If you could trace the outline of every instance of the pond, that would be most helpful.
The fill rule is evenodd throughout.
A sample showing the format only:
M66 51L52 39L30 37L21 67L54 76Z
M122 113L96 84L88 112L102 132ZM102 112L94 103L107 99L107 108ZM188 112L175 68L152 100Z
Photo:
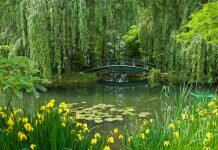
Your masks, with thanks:
M40 98L36 99L29 95L25 95L23 101L13 101L12 105L16 108L22 108L29 112L33 112L43 105L50 101L51 99L55 99L57 106L62 102L64 102L73 106L71 110L74 115L78 114L82 116L84 120L92 120L96 123L109 122L125 122L132 122L125 116L136 116L139 118L154 118L156 114L160 116L161 108L161 102L165 100L161 100L160 97L163 86L152 87L146 82L142 82L119 84L106 84L96 82L96 83L81 87L79 86L56 88L50 88L46 91L48 92L40 93ZM6 101L0 101L0 105L6 105ZM113 118L118 118L118 120L113 120ZM178 91L176 89L176 94Z
M55 99L57 105L63 102L70 104L74 103L74 107L71 109L78 109L88 111L85 109L95 106L95 112L101 111L105 113L108 113L107 111L119 111L114 115L106 116L101 123L105 123L104 119L107 118L113 118L117 116L125 120L115 121L109 119L108 123L114 125L114 126L118 125L119 126L124 124L122 123L131 123L130 119L124 116L131 114L135 115L142 113L140 118L144 118L143 113L150 118L155 116L155 112L159 113L161 104L159 99L162 87L151 88L148 83L139 83L123 85L111 85L99 83L94 83L87 86L80 87L53 88L49 88L47 92L43 93L40 93L40 98L38 99L31 98L29 95L25 96L24 100L20 101L13 102L13 106L26 109L27 111L32 112L37 109L41 105L45 104L51 99ZM105 105L106 108L109 105L108 110L104 110L100 109ZM101 108L98 107L99 103ZM98 120L102 120L99 117ZM110 109L109 107L114 107Z

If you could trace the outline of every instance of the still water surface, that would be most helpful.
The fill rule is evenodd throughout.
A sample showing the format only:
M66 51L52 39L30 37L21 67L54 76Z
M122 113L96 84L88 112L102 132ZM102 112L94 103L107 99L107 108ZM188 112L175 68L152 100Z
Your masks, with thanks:
M26 105L29 105L28 108L35 107L51 99L55 99L57 103L63 102L70 103L78 103L87 102L87 105L91 106L96 105L100 103L109 104L113 104L116 108L132 107L138 112L146 111L153 112L157 111L157 113L160 109L160 101L159 99L162 88L162 87L151 88L148 84L138 85L137 84L131 85L125 85L116 86L97 83L84 87L78 87L56 88L51 88L45 93L41 93L39 99L34 101L33 103L29 103L29 97L28 99L27 97L25 101Z
M29 95L25 96L24 100L20 101L13 102L13 106L26 109L26 110L31 112L37 109L41 105L47 103L51 99L55 99L57 104L62 102L71 103L79 103L86 102L87 108L101 103L106 104L113 104L117 108L123 108L130 107L134 108L136 113L145 112L151 112L154 116L156 112L160 112L160 108L161 102L159 98L161 93L162 87L158 87L152 88L147 84L142 84L120 85L118 86L95 83L88 86L82 87L77 87L55 88L50 88L44 93L40 93L39 99L34 98Z

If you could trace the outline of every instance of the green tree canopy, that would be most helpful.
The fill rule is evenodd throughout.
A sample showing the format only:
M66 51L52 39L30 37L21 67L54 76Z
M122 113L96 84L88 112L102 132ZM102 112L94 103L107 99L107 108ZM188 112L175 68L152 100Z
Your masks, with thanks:
M177 35L179 41L186 42L190 43L193 38L197 36L199 36L207 42L207 43L212 44L218 44L218 1L216 2L209 2L209 3L204 5L202 9L196 12L191 15L191 20L182 28L188 28L187 30Z
M129 31L123 36L125 44L126 51L124 55L125 57L134 58L139 58L137 59L141 58L140 45L139 38L138 33L139 35L139 30L138 26L134 25L132 26L131 26Z

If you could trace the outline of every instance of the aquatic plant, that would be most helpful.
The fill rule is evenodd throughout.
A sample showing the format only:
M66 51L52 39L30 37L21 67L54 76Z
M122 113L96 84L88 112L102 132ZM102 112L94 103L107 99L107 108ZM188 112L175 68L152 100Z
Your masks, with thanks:
M193 105L183 109L180 113L179 117L169 116L164 115L163 122L157 118L137 119L137 125L125 125L124 129L118 128L114 128L113 130L104 133L100 131L98 127L92 125L87 121L81 120L81 115L71 113L69 105L63 102L58 105L55 104L55 100L51 100L46 104L41 106L37 112L33 114L26 114L20 109L15 110L10 114L6 114L6 109L1 107L0 108L0 141L1 149L62 149L76 149L85 150L90 149L97 150L102 149L106 150L115 149L177 149L215 149L218 145L217 139L218 137L217 131L218 115L218 100L215 98L205 103L194 103ZM96 106L99 107L108 107L104 103Z

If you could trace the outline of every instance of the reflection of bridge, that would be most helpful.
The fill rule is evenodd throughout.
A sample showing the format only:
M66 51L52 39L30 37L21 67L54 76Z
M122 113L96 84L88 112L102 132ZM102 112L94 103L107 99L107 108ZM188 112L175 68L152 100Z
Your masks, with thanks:
M149 72L155 66L152 64L147 62L143 62L139 60L130 58L113 58L111 59L99 60L95 62L92 69L88 70L88 72L105 71L130 71L145 72Z

